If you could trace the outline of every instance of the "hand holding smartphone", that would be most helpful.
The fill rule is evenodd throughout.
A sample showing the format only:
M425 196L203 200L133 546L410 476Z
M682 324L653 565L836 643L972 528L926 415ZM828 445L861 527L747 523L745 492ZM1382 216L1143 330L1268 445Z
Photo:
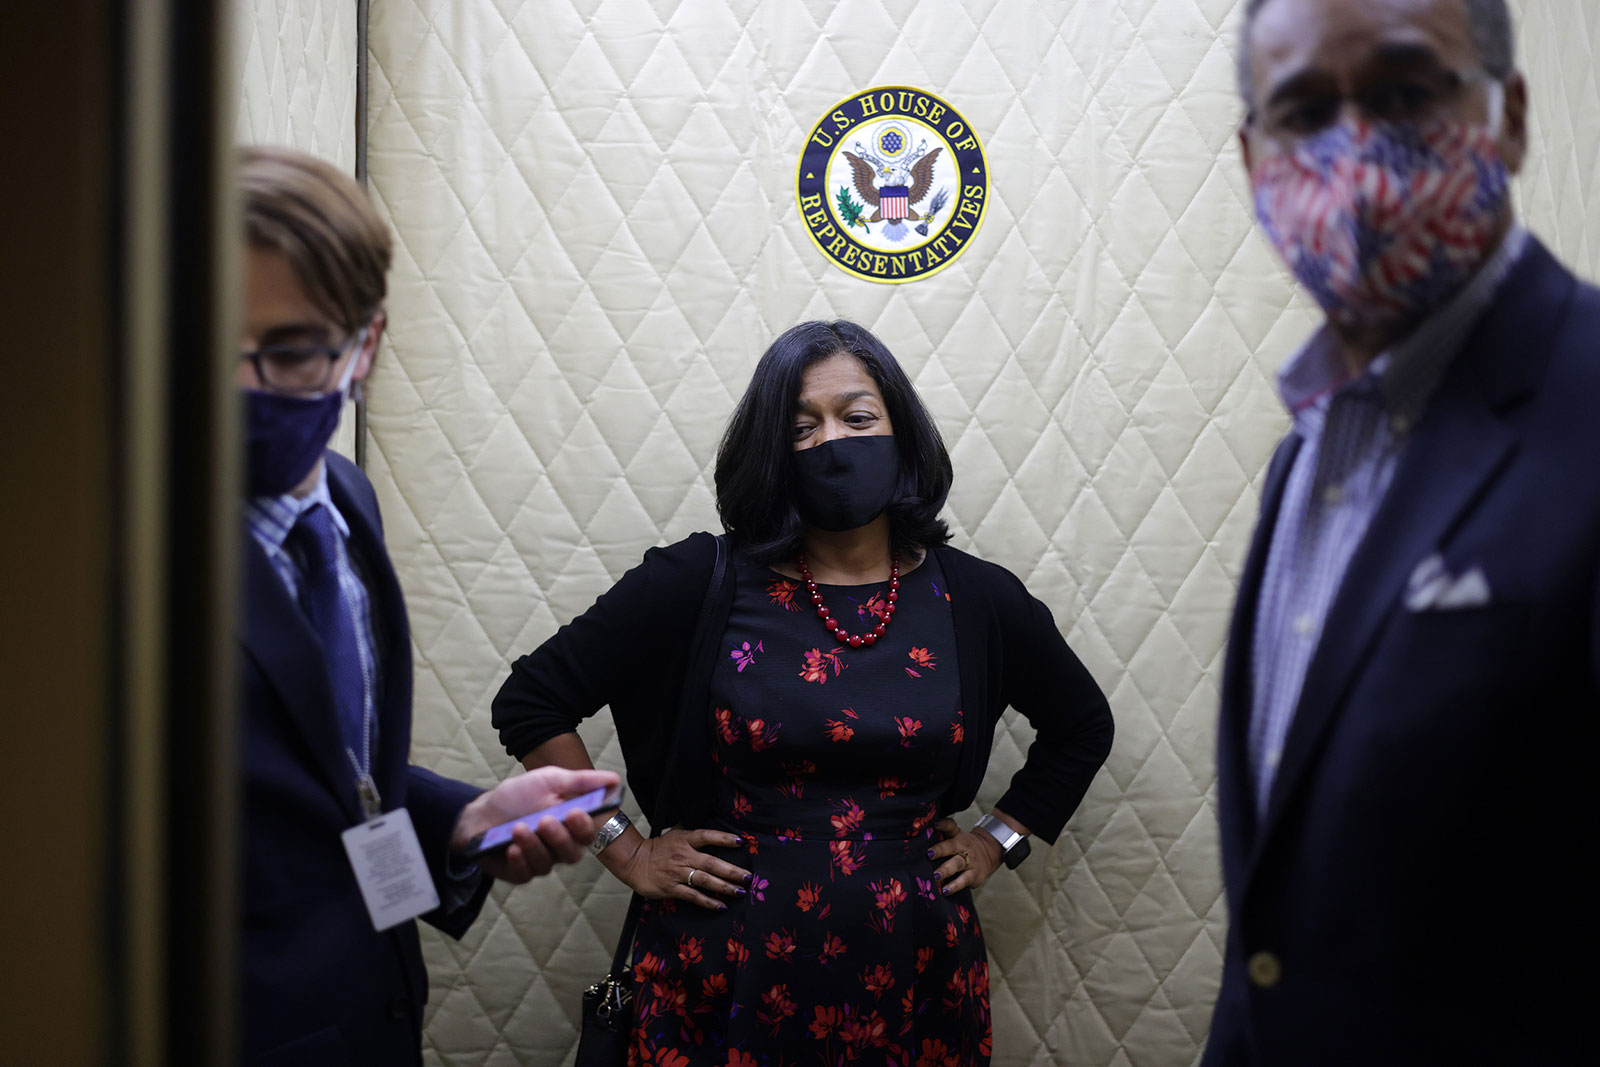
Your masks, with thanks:
M515 818L492 827L467 842L466 857L474 859L486 854L502 850L511 844L513 829L520 824L534 830L546 815L560 822L573 811L583 811L590 814L618 807L625 793L625 786L620 783L608 789L599 788L549 807Z

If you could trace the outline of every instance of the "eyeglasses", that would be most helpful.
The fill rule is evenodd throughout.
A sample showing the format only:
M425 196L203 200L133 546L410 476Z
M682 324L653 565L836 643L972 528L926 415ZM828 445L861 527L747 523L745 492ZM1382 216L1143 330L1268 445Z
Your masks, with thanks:
M1368 121L1384 125L1415 124L1445 118L1467 87L1483 82L1495 83L1499 80L1484 72L1463 73L1447 69L1413 70L1393 77L1379 79L1349 95L1307 87L1290 90L1249 115L1246 121L1274 140L1291 143L1308 139L1337 124L1347 98Z
M364 328L338 346L285 344L264 346L241 353L240 359L250 361L263 388L272 392L292 394L309 394L327 392L333 383L333 371L340 358L363 341L368 331Z

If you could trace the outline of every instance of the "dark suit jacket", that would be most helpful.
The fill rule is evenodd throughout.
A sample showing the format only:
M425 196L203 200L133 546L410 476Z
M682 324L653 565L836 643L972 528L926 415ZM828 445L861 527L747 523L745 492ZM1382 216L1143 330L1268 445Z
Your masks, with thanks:
M255 1065L402 1065L420 1062L420 1020L428 986L414 922L375 933L341 842L340 833L363 820L351 767L340 738L320 642L248 529L245 533L240 669L243 715L240 745L244 790L242 969L244 1063ZM352 530L349 543L371 593L380 663L378 738L372 766L385 810L407 808L443 899L448 839L461 808L480 790L408 765L412 691L410 641L404 603L384 546L377 504L371 485L354 465L330 451L327 455L330 496ZM458 937L475 917L488 888L486 879L471 903L444 914L444 907L423 918Z
M1274 458L1236 610L1224 679L1217 786L1230 925L1222 986L1206 1066L1563 1065L1600 1062L1600 1031L1592 1017L1600 952L1600 910L1586 870L1593 849L1594 765L1600 729L1600 292L1581 283L1531 241L1421 419L1329 613L1264 812L1254 811L1245 754L1251 704L1250 637L1266 550L1296 442L1291 435ZM1455 575L1480 567L1492 594L1490 605L1460 610L1409 611L1405 593L1412 570L1436 552Z

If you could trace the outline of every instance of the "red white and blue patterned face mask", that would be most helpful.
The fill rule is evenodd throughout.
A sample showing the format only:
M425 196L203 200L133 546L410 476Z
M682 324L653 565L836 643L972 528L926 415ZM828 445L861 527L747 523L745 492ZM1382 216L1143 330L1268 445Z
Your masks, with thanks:
M1337 325L1366 326L1409 320L1440 305L1484 262L1509 196L1509 174L1497 150L1504 86L1489 82L1490 121L1484 126L1439 120L1415 124L1375 124L1363 119L1342 121L1259 163L1251 174L1257 216L1286 264Z

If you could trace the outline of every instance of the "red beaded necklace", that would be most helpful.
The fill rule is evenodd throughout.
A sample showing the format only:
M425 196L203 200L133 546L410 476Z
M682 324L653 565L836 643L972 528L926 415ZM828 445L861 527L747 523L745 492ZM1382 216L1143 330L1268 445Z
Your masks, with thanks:
M823 620L826 628L842 642L852 648L873 645L883 634L896 609L899 585L898 551L891 555L891 571L887 601L882 620L865 633L852 635L847 633L825 605L823 598L802 554L797 555L796 561L798 570L805 583L818 616Z

